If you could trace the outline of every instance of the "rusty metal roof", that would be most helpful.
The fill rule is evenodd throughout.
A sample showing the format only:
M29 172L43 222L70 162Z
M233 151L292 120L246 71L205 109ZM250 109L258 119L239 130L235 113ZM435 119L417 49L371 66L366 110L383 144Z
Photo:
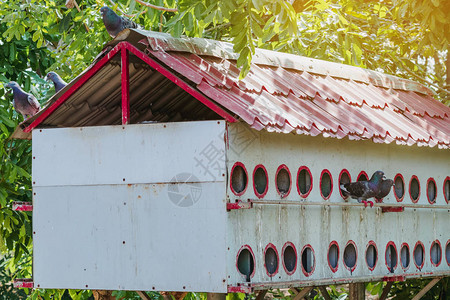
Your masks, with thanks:
M169 35L139 30L126 30L111 43L111 47L123 40L132 43L149 57L156 60L179 78L204 95L228 114L235 116L257 130L285 133L293 132L301 134L358 140L371 140L376 143L391 143L446 148L450 148L450 128L449 124L450 108L433 98L429 90L416 82L360 68L266 50L257 49L249 74L243 80L239 80L239 70L236 65L237 54L233 53L231 44L204 39L174 38ZM136 57L130 55L130 88L131 122L193 120L221 118L219 115L161 74ZM63 126L67 127L120 124L121 106L120 60L111 59L108 63L41 123L38 127ZM50 106L71 87L67 87L50 100ZM25 127L31 124L39 115L22 123ZM81 73L70 85L80 79Z

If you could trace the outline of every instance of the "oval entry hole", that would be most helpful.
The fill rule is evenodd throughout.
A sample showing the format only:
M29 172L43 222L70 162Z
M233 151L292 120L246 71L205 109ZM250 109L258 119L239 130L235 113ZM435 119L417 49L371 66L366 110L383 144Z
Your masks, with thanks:
M255 192L258 197L261 197L265 195L267 191L268 186L267 185L268 180L267 177L267 173L265 169L261 166L257 166L254 172L253 179Z
M328 170L324 170L321 175L320 185L321 193L321 194L324 199L328 199L331 194L332 188L332 182L331 175Z
M343 170L342 170L339 176L339 186L344 184L349 183L351 182L351 178L349 172L345 169ZM345 199L347 198L342 194L342 190L339 188L340 195Z
M311 175L308 168L304 167L301 167L298 173L297 182L298 188L300 195L305 197L310 193L312 186L312 180Z
M377 261L377 250L374 244L369 244L366 251L366 262L370 270L373 271L376 265Z
M445 251L446 253L446 260L448 265L450 265L450 242L447 242Z
M407 269L409 267L410 261L410 255L409 248L408 246L404 244L401 248L400 254L401 256L401 261L402 267L403 269Z
M433 265L437 267L440 263L441 262L442 252L440 244L438 242L434 241L432 244L430 252L431 257L431 261Z
M444 192L444 196L447 203L449 203L450 201L450 178L448 177L447 177L444 182L444 187L443 185Z
M413 252L414 259L415 265L416 265L418 269L421 269L423 267L424 261L424 249L421 243L417 244Z
M315 260L314 253L311 247L308 245L303 248L301 256L302 260L302 269L305 275L306 276L307 276L311 275L314 270L315 266Z
M402 201L405 192L404 189L404 182L402 176L399 174L397 174L394 180L394 190L396 198L398 201Z
M292 274L295 270L296 268L297 260L296 253L294 249L291 245L287 245L284 250L283 255L283 257L284 265L288 274Z
M344 252L344 264L351 272L355 269L356 265L357 255L355 246L351 243L350 243L345 247Z
M337 271L339 255L339 249L337 245L337 244L334 243L330 245L328 252L328 262L330 267L333 272L335 272Z
M250 283L250 277L254 270L254 259L252 254L248 249L244 248L240 252L238 256L237 265L239 271L242 275L246 276L246 281Z
M287 196L290 190L291 180L290 175L287 169L287 167L283 166L281 166L278 171L276 177L276 185L278 193L283 197Z
M386 264L390 273L394 273L395 269L397 265L397 260L398 260L396 248L394 243L390 242L392 243L388 243L388 245L386 249L385 257L386 261Z
M436 201L436 184L433 178L429 178L427 184L427 197L430 204L434 204Z
M411 198L413 202L417 202L419 198L420 191L420 187L419 182L416 176L413 176L411 180L409 190Z
M269 276L271 276L275 275L278 269L278 257L276 252L273 248L269 246L266 250L265 255L265 267Z
M233 193L237 195L241 195L245 190L247 186L247 180L248 182L246 170L244 169L243 165L239 164L235 164L233 167L231 174L231 186Z
M358 175L357 180L358 181L368 181L368 177L366 173L363 171Z

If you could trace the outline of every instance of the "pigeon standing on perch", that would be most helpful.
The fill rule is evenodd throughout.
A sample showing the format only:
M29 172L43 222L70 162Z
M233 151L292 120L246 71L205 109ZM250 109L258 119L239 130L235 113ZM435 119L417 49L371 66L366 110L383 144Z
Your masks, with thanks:
M390 192L391 191L391 187L394 186L394 181L391 179L385 179L387 180L383 180L382 183L379 193L375 196L376 202L382 202L383 198L387 196Z
M105 6L100 9L100 10L103 20L103 22L107 31L110 35L113 39L114 38L122 31L127 28L138 28L139 26L134 22L127 18L123 17L117 15L113 10L106 6Z
M372 208L374 202L370 201L367 201L367 199L378 196L380 193L384 177L384 172L380 171L376 171L372 176L369 181L360 181L342 184L341 183L340 188L344 196L349 196L356 200L360 203L364 203L365 207L369 203Z
M56 93L67 85L67 83L63 80L61 78L57 73L53 72L49 72L46 76L47 80L51 80L54 84L55 90Z
M20 86L15 82L10 82L5 85L13 90L13 106L17 112L21 113L25 120L28 116L32 116L39 112L40 108L40 105L36 98L33 95L22 90Z

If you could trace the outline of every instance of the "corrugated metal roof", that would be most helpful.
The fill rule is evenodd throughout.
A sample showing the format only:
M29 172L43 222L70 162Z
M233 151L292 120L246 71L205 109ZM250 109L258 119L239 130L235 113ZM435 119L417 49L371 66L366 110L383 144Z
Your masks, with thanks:
M342 138L347 137L353 140L369 139L377 143L395 143L407 145L450 147L450 109L432 97L430 91L418 83L373 71L293 55L258 49L248 75L243 80L239 80L239 70L236 65L236 54L232 52L232 44L202 39L177 39L165 34L127 29L111 45L121 40L132 41L136 46L139 40L139 46L150 57L155 59L228 112L234 114L257 130L287 133L292 132L314 136L321 134L327 137ZM130 70L131 123L136 123L144 121L169 121L219 118L218 115L160 74L138 60L133 59ZM121 107L120 62L113 59L39 126L87 126L109 124L120 124ZM25 127L31 123L32 119L24 122Z

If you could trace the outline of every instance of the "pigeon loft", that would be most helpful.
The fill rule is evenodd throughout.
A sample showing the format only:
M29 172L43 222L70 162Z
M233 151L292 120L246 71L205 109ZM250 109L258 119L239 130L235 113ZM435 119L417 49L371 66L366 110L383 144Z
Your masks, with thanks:
M428 90L414 82L360 68L257 49L249 75L239 82L235 55L230 44L202 39L174 38L164 34L137 30L124 30L91 66L55 95L41 112L23 123L13 136L33 139L33 287L38 288L57 288L148 291L245 292L275 288L313 286L374 281L397 281L411 278L450 276L450 221L449 108L432 98ZM368 179L377 169L396 182L389 194L370 208L344 197L339 187L343 183Z

